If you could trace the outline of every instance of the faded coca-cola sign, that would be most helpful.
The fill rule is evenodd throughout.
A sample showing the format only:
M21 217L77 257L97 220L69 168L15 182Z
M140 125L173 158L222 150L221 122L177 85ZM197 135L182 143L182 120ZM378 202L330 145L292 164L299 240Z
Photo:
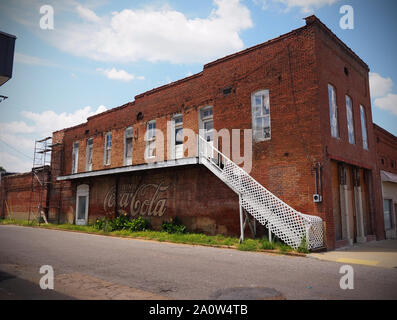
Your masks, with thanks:
M143 184L137 188L131 184L119 186L118 194L118 208L119 214L129 214L132 216L142 215L140 216L163 216L167 208L167 199L163 194L168 190L169 186L162 183L158 184ZM113 214L114 210L116 189L113 187L107 191L104 201L104 209L107 214Z

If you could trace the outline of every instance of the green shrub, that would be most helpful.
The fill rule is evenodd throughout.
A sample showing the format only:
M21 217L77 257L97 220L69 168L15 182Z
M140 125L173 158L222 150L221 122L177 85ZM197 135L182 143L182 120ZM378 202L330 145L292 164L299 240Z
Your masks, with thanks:
M150 229L150 227L151 227L149 222L141 217L137 217L139 218L129 220L126 224L125 228L132 232L142 231Z
M146 220L141 217L135 218L136 219L131 219L125 215L121 215L115 218L111 219L106 217L104 218L98 218L93 225L96 230L102 230L106 232L121 231L128 231L133 232L142 231L150 229L150 223Z
M169 221L165 221L162 223L161 230L168 233L182 233L182 234L186 232L186 226L185 226L181 223L177 217L175 217Z

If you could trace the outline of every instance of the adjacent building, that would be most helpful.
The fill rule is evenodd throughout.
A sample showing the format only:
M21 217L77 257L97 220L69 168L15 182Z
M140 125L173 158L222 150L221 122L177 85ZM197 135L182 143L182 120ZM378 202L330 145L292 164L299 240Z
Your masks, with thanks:
M384 225L386 238L391 239L397 238L397 159L397 137L388 132L375 124L374 125L374 129L376 140L378 159L378 164L380 172L382 187L383 208L384 216Z

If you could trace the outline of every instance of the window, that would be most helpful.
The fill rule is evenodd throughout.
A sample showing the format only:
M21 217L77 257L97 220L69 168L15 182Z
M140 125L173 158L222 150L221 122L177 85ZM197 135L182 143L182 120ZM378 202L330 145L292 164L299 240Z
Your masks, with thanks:
M392 201L390 200L384 200L384 219L385 229L388 230L392 229L392 219L391 221L392 215L391 211L392 207Z
M366 117L364 106L360 105L360 109L361 123L362 132L363 148L366 150L368 150L368 143L367 134Z
M92 163L93 145L93 139L91 138L87 140L86 155L86 171L91 171L92 169Z
M263 90L253 94L251 98L252 112L252 124L254 141L262 141L271 139L270 114L269 90Z
M72 159L72 174L74 174L78 172L78 160L79 144L78 142L74 142L73 144Z
M348 96L346 96L346 107L347 121L348 133L349 143L351 144L355 144L355 140L354 123L354 119L352 102L351 98Z
M147 153L147 158L152 158L156 156L156 144L155 146L156 140L156 121L154 120L152 121L150 121L147 125L147 148L146 155Z
M329 83L328 88L329 104L330 114L330 118L331 136L335 138L339 138L338 117L338 110L336 102L336 95L335 88L331 85Z
M182 116L181 116L174 118L175 126L175 145L182 145L183 143L183 120Z
M105 135L105 142L104 159L104 165L110 165L111 161L111 155L112 137L112 133L110 132Z
M132 143L133 133L133 129L134 128L130 127L126 129L124 135L124 165L132 165Z

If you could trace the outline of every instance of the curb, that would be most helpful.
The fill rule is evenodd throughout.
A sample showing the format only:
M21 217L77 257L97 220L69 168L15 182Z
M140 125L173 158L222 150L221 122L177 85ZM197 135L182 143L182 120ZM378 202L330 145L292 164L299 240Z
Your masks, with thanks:
M52 227L38 226L39 225L34 226L30 226L14 224L0 224L0 225L10 225L22 227L34 228L52 230L71 232L84 234L88 234L102 236L127 239L144 241L148 241L160 243L183 245L198 246L209 247L226 249L230 249L240 251L244 250L238 250L238 247L234 246L220 245L202 244L194 243L172 242L168 241L161 241L153 239L149 239L142 237L136 237L119 235L115 235L103 233L99 233L87 231L64 229L50 226ZM276 250L265 250L261 250L251 251L246 251L244 252L262 253L291 256L296 257L308 257L307 254L295 252L284 252Z

